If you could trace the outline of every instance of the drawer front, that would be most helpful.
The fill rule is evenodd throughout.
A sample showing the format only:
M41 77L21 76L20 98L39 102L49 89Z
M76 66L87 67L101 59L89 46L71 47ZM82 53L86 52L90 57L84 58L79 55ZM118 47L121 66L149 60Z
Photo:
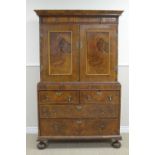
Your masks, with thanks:
M119 134L118 120L116 119L40 119L40 136L89 136L108 135L114 135Z
M87 103L99 103L108 104L106 103L110 104L108 103L113 104L119 104L120 92L121 91L80 91L80 102Z
M80 104L78 105L40 105L40 118L114 118L118 117L119 108L117 104L113 105L95 104L84 104L80 105Z
M42 104L47 104L64 103L62 104L67 103L65 104L74 103L78 103L79 101L79 92L77 91L39 91L39 103Z

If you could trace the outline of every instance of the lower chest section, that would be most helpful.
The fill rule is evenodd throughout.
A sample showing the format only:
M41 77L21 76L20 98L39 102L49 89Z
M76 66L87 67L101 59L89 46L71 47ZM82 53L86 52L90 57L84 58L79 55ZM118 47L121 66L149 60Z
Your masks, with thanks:
M117 89L114 89L114 87L108 86L105 87L99 86L100 89L82 89L78 88L73 90L72 89L56 90L56 86L54 89L46 89L42 90L38 89L38 112L39 136L91 136L118 135L120 130L119 131L120 121L120 90L117 86Z

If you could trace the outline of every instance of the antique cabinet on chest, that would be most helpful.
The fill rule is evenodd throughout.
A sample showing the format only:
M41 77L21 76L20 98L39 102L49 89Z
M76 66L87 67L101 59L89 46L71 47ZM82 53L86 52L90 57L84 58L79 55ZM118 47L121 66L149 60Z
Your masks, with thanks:
M123 11L101 10L40 10L36 10L37 15L39 16L40 28L40 81L38 84L38 129L39 127L38 136L38 148L41 149L45 148L49 140L56 141L61 141L78 140L82 141L87 140L103 140L108 139L112 141L112 146L117 148L121 146L119 140L121 140L120 129L120 109L121 105L120 100L120 91L121 87L117 79L118 63L117 65L118 31L118 19L122 12Z

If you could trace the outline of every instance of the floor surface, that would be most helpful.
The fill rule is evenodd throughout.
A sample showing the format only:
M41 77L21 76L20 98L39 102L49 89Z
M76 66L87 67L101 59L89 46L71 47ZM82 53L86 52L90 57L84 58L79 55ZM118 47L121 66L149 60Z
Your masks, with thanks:
M122 145L122 147L118 149L114 148L112 148L110 143L106 142L81 142L83 143L78 142L70 143L72 142L64 143L50 143L46 149L42 150L38 150L36 146L37 142L36 143L37 135L33 134L27 134L27 148L26 146L27 154L25 155L127 155L129 154L128 149L128 134L122 134L123 140L121 141Z

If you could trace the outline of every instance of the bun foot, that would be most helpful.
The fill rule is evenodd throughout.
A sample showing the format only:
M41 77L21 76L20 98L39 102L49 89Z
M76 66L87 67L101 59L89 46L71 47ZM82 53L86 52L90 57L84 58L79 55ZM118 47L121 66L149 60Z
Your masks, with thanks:
M113 142L112 143L112 147L115 148L120 148L121 147L121 143L117 140Z
M40 149L45 149L47 146L48 145L44 142L40 142L37 144L37 148Z

